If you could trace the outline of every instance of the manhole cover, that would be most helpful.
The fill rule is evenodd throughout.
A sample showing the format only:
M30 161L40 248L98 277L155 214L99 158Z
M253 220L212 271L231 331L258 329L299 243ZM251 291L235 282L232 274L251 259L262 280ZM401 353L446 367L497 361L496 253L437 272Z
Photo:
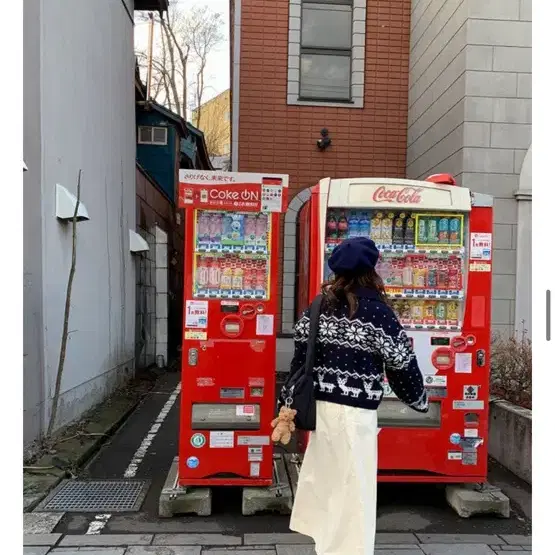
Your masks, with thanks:
M57 512L116 512L139 511L148 489L149 482L144 480L65 480L38 506L37 510Z

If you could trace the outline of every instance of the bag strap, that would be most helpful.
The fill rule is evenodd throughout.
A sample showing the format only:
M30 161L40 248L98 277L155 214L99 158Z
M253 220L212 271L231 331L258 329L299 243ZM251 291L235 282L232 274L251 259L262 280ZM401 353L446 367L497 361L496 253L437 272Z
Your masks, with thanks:
M314 300L310 308L310 324L305 363L305 375L312 375L315 359L316 344L319 326L319 320L323 298L323 295L318 295Z

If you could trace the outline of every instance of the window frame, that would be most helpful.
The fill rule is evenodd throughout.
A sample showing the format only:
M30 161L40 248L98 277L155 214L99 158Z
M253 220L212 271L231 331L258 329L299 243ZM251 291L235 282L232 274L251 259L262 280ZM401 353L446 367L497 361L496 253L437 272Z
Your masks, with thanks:
M352 86L353 58L353 26L354 4L354 0L300 0L300 27L299 58L299 86L297 98L299 102L322 103L326 103L353 104ZM350 7L351 22L350 37L351 46L349 48L319 47L302 47L303 14L304 7L310 4L324 4ZM349 72L348 97L341 98L337 98L322 96L307 96L301 94L302 86L302 61L303 55L326 56L334 56L349 57Z
M167 146L168 142L168 128L164 126L140 125L138 127L137 138L138 144L150 145L159 146ZM158 141L154 141L154 131L155 129L164 131L164 142ZM141 139L141 129L150 129L150 141L145 141Z

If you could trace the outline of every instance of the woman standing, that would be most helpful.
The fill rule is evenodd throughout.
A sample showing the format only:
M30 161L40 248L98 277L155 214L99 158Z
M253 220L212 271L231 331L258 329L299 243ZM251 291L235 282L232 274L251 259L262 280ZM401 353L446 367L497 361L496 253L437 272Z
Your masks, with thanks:
M323 299L315 354L314 375L317 416L316 430L311 433L301 469L290 526L292 530L314 538L317 555L374 555L376 522L377 456L377 410L383 395L384 377L400 400L416 411L428 412L428 400L422 377L409 339L386 300L383 282L374 269L380 255L373 241L367 238L348 239L335 248L329 260L329 266L335 277L322 288ZM304 363L309 330L309 313L308 309L295 326L295 352L292 363L292 373Z

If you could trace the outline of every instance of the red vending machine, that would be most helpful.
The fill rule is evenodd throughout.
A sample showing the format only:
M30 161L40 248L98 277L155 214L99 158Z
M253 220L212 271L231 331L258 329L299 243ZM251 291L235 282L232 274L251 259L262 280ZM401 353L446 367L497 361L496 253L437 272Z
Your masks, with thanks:
M487 455L492 245L492 197L457 187L450 176L433 176L427 181L365 178L353 179L323 179L313 188L310 199L302 209L299 222L298 283L297 310L299 314L319 291L321 282L330 276L327 258L338 243L349 237L370 236L378 246L381 254L377 270L383 279L390 302L411 338L431 401L429 413L420 414L404 406L387 387L379 411L379 480L397 482L484 482L487 474Z
M180 485L220 485L265 486L272 484L273 467L270 423L275 411L276 330L275 325L280 213L285 210L288 176L278 175L180 170L179 205L185 209L185 249L184 310L182 357L182 381L178 480Z

